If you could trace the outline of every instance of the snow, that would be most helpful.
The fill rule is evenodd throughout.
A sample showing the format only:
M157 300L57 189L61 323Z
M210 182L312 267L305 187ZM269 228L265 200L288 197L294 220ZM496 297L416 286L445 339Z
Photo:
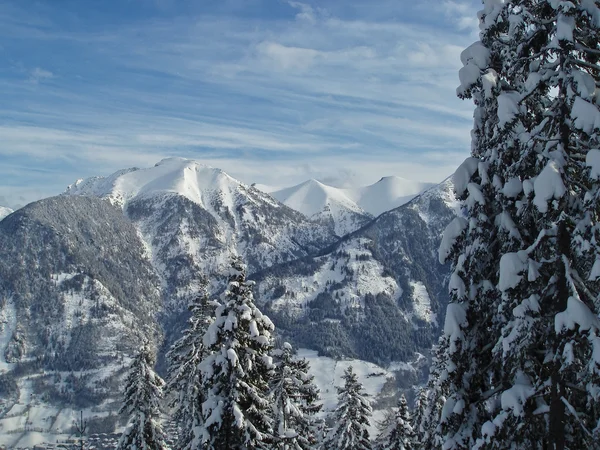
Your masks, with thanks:
M590 149L586 156L586 166L590 167L590 178L596 180L600 179L600 150L596 149Z
M314 274L281 279L277 278L272 281L285 286L286 290L282 296L272 301L270 305L274 310L278 311L284 308L292 314L301 314L305 306L312 301L322 292L326 291L328 283L336 283L344 281L346 277L345 268L350 269L354 274L347 287L341 289L346 294L341 301L344 308L349 307L362 306L362 301L365 293L370 293L375 296L380 293L385 293L391 298L396 298L402 293L401 289L393 278L388 276L382 277L384 267L376 260L371 258L361 262L360 257L369 253L349 245L343 245L338 250L348 252L348 258L344 264L337 264L332 267L329 259L324 257L317 260L321 266ZM356 243L358 247L369 243L368 239L359 239ZM261 283L261 289L268 289L267 283ZM331 294L335 296L338 291L334 290ZM259 297L265 293L261 290Z
M586 101L580 97L576 97L571 112L571 116L574 120L574 126L588 134L590 134L596 129L600 129L600 112L597 106L591 103Z
M448 292L453 293L457 296L455 297L461 298L465 295L466 291L466 287L464 282L460 275L455 271L450 275L450 280L448 286Z
M596 87L594 77L588 73L580 70L572 69L572 76L577 86L577 91L580 96L585 100L591 100L595 95L596 91Z
M578 326L580 331L586 331L595 328L596 330L600 330L600 319L579 299L572 296L568 298L566 310L555 315L555 331L557 334L561 333L564 329L573 330Z
M512 410L513 414L518 417L524 415L523 407L527 399L532 396L535 392L528 378L525 374L521 373L517 377L517 382L509 389L503 392L501 396L501 405L504 410Z
M490 68L482 77L482 85L486 98L491 98L493 94L493 90L495 89L498 83L498 75L496 71Z
M535 178L531 179L527 179L523 181L523 191L526 196L529 196L533 191L534 193L534 186Z
M517 198L520 193L522 192L523 188L523 184L519 178L514 177L508 180L504 185L502 189L502 194L508 198Z
M505 126L508 123L512 122L515 117L519 111L519 103L521 99L521 94L517 92L504 92L498 96L498 120L499 118L498 126L501 128Z
M548 201L554 199L559 199L567 192L562 180L560 168L557 162L551 159L534 181L534 190L535 194L533 202L541 213L546 213L548 210Z
M525 88L527 93L533 92L539 85L542 78L541 74L538 72L531 72L528 76L528 77L525 83Z
M429 183L410 180L395 176L382 177L378 182L371 185L354 189L344 189L350 199L352 199L364 210L373 216L377 216L385 212L396 208L407 203L416 196L435 185L434 183Z
M270 193L272 196L289 207L300 212L310 218L311 217L322 212L325 208L334 205L338 205L361 214L365 214L363 210L340 189L328 186L316 180L312 179L295 186Z
M444 264L451 253L457 239L466 229L468 225L468 221L462 217L455 217L445 229L443 233L441 243L438 252L438 256L440 264Z
M516 306L513 310L513 316L519 318L525 318L527 311L539 312L540 308L539 301L539 297L535 294L522 301L520 305Z
M237 354L234 349L231 349L231 348L227 350L227 356L229 361L232 366L236 367L238 363L238 358Z
M510 237L512 237L519 240L521 236L520 233L508 211L504 211L497 216L495 222L498 227L504 230L508 233Z
M575 26L575 17L571 15L566 15L561 13L558 16L556 28L556 34L555 39L573 42L573 34Z
M208 209L214 194L219 192L222 204L227 207L232 207L233 203L232 194L242 184L219 169L213 168L197 161L180 158L167 158L150 168L142 169L133 168L119 171L107 177L96 177L81 181L67 188L66 194L75 195L92 195L107 198L113 203L123 207L132 200L138 198L145 198L161 194L170 193L182 195L195 203Z
M310 365L309 373L314 376L314 381L321 393L323 408L319 416L324 417L337 408L337 392L336 387L342 387L344 383L342 377L346 369L351 366L369 399L374 400L381 391L387 380L394 377L391 372L375 364L356 359L340 360L319 356L317 351L305 349L299 349L297 354L298 358L306 358ZM377 436L377 422L383 418L384 411L375 410L370 425L370 436Z
M352 215L358 215L368 218L369 214L365 211L341 189L326 185L316 180L309 180L296 186L272 192L271 195L285 205L301 213L312 220L324 220L333 219L335 232L340 236L356 230L362 225L363 221L352 221Z
M498 288L503 292L509 289L514 288L519 284L522 279L524 273L528 268L527 262L529 258L527 252L523 251L512 253L503 254L500 260L500 270Z
M473 63L468 63L459 70L459 77L460 85L457 91L457 95L462 95L475 84L476 84L482 71Z
M421 281L410 281L409 283L413 291L413 311L417 317L429 323L433 323L437 325L437 321L436 314L431 309L431 300L426 287Z
M0 221L13 212L15 212L11 209L6 207L0 206Z
M469 46L462 52L460 57L463 66L459 71L460 86L457 90L458 95L462 95L474 85L478 80L482 71L488 67L490 62L490 52L482 43L478 41Z
M595 24L596 28L600 28L600 8L596 5L594 0L581 0L581 6L589 15L591 19L591 22Z
M589 275L588 278L589 281L597 281L600 276L600 259L596 259L593 265Z
M368 216L376 216L405 204L422 192L434 184L409 180L394 176L380 178L378 182L367 186L352 188L342 188L334 187L313 179L302 183L295 186L268 192L272 196L287 206L313 219L331 216L338 227L335 231L340 235L356 230L356 225L343 223L348 212Z
M450 353L456 352L456 341L462 339L463 334L462 327L467 325L466 309L462 304L454 303L449 303L446 310L446 315L444 325L444 335L448 336L450 341Z
M467 186L470 182L473 175L477 172L479 163L479 158L469 157L458 167L453 176L452 180L454 187L457 196L461 196L467 188Z
M0 313L0 373L11 370L13 364L7 362L5 352L9 343L11 340L17 326L17 319L15 306L11 299L6 299L4 307Z
M474 183L467 183L467 190L469 194L468 199L467 197L466 203L470 208L476 203L480 205L485 205L485 200L479 186Z

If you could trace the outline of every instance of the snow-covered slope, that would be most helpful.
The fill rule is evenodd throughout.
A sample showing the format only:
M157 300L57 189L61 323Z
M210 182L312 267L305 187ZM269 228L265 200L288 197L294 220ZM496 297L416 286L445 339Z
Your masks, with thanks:
M312 222L301 214L251 186L247 186L218 169L206 166L196 161L171 157L150 168L121 170L107 177L97 177L78 181L67 189L66 195L89 195L104 198L123 209L124 213L134 222L146 244L149 256L163 277L168 309L184 310L187 305L188 294L196 291L204 276L215 286L223 283L231 255L241 255L249 266L250 272L312 254L338 240L329 226Z
M300 212L312 220L331 224L337 235L341 236L356 230L370 221L371 216L360 207L341 189L326 185L316 180L312 179L296 186L272 192L271 196L293 209Z
M0 206L0 220L4 219L4 218L9 215L14 211L11 209L6 207Z
M324 354L337 357L354 357L382 364L412 358L415 351L425 352L437 338L439 326L444 323L442 315L448 298L444 282L449 269L438 262L437 251L445 225L454 217L454 199L450 180L419 195L407 204L383 214L366 226L347 236L318 256L275 266L256 275L258 298L267 313L296 346L316 349Z
M73 420L82 410L91 428L97 431L107 424L114 425L121 394L120 384L131 354L143 338L156 339L161 333L155 314L162 308L158 277L143 254L143 246L134 227L109 203L95 198L56 197L29 204L0 221L0 448L31 447L40 441L55 442L69 437Z
M428 183L409 180L395 176L382 177L378 182L371 185L354 189L349 189L345 190L348 196L355 201L358 206L373 216L377 216L385 212L398 207L406 203L419 194L429 188L433 187L436 183Z

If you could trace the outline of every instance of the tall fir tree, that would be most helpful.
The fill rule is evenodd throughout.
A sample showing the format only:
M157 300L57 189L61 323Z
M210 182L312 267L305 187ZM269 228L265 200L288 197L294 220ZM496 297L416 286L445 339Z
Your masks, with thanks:
M271 383L272 387L271 391L274 415L274 448L285 450L307 450L313 448L317 443L319 431L315 416L321 409L320 393L314 382L314 376L309 374L309 362L305 359L295 359L290 343L285 342L281 348L273 351L275 370Z
M480 14L481 40L462 54L460 97L473 99L476 106L472 156L459 168L453 180L467 217L457 218L445 232L439 258L451 258L454 270L450 282L452 301L448 307L439 370L438 396L446 396L438 430L445 449L488 448L573 449L595 447L599 430L600 408L599 301L599 206L598 199L600 110L598 106L600 9L598 1L524 0L514 1L486 0Z
M210 354L199 364L202 375L202 389L207 397L202 405L203 419L203 442L206 449L253 449L268 448L272 443L273 423L269 385L274 368L270 354L273 346L273 323L254 305L252 290L253 282L247 281L245 266L237 258L232 261L228 287L221 298L221 305L217 308L215 321L209 326L203 341Z
M352 366L349 366L344 373L343 377L344 383L344 387L338 387L338 405L331 418L333 426L326 436L323 445L323 449L350 450L371 450L372 448L368 429L372 413L372 408L369 401L366 396L362 391L363 387L353 370Z
M398 404L395 410L388 411L384 419L379 425L379 434L375 442L374 450L412 450L416 449L416 437L413 426L406 399L402 394L398 400Z
M155 363L155 354L149 343L145 342L134 359L128 376L126 380L125 393L125 399L119 413L129 416L129 422L118 443L117 450L168 450L165 440L165 436L160 424L160 403L164 381L154 372L153 367Z
M204 292L189 305L190 316L187 328L180 339L175 342L167 354L169 364L168 379L166 390L171 396L170 405L172 409L173 418L177 425L178 433L177 448L181 450L191 450L201 448L202 436L202 405L205 400L205 394L202 389L202 379L199 365L208 355L208 351L203 342L204 335L214 319L215 310L219 303L209 300L208 295Z

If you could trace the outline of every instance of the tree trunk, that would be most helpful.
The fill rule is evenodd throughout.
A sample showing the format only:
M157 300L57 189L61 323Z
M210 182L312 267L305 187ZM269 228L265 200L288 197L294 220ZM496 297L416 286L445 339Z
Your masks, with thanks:
M553 362L553 366L551 377L551 391L549 425L549 448L552 450L565 450L565 420L566 408L562 399L565 394L565 389L562 383L560 371L561 366L559 362ZM555 308L552 309L552 318L557 313L565 310L567 306L569 291L567 284L566 273L567 268L562 257L569 259L570 255L570 241L566 221L563 216L558 222L557 239L557 289L555 301ZM557 335L554 340L553 351L555 355L561 352L560 340Z

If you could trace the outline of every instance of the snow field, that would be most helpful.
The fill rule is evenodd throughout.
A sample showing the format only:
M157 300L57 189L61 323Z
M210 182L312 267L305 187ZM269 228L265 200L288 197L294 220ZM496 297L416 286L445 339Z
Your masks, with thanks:
M410 284L413 290L413 304L414 314L419 318L429 323L437 324L437 316L431 309L431 299L424 284L419 281L411 281Z
M387 380L394 377L393 373L372 363L359 360L342 360L338 361L331 358L319 356L317 351L305 349L298 349L297 358L306 358L310 365L310 374L314 376L314 382L320 390L323 407L321 417L326 416L337 407L337 387L343 387L342 374L351 365L354 372L363 386L363 390L372 401L378 396ZM382 420L385 411L379 410L374 410L369 429L372 440L377 434L377 423Z
M4 307L0 313L0 373L11 370L12 364L7 362L5 352L10 341L16 329L17 324L16 309L14 304L10 299L6 299Z

